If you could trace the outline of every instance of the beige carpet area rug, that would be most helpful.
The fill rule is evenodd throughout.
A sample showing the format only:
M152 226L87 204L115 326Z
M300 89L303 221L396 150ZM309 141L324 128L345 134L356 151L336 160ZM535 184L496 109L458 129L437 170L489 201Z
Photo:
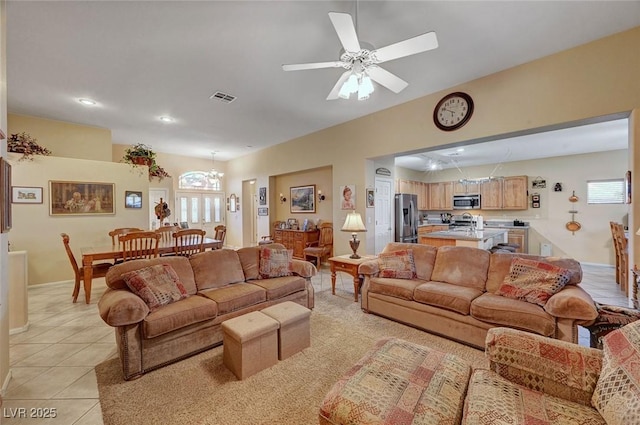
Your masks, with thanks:
M483 352L380 317L361 312L359 303L353 302L352 294L333 295L328 291L316 293L316 306L311 316L311 347L243 381L239 381L222 363L222 346L213 349L177 363L149 373L134 381L124 382L118 359L112 359L95 366L104 425L140 425L173 424L199 425L318 424L318 406L334 382L367 352L379 338L393 336L456 354L465 359L474 367L488 367Z

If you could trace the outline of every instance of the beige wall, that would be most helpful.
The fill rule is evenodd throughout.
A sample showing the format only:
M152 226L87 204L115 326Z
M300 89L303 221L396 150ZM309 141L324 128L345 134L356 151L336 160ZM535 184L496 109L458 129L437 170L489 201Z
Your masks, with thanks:
M4 393L10 379L9 356L9 306L7 302L8 298L8 275L7 271L8 259L7 249L8 241L8 234L2 233L0 236L0 392ZM7 125L7 95L6 72L6 4L5 0L0 0L0 129L3 133L8 134ZM3 141L0 145L0 156L6 157L6 143Z
M80 248L88 246L112 244L107 232L118 227L135 227L148 228L148 202L143 202L143 209L124 209L124 190L148 192L149 184L147 176L132 171L131 166L126 164L55 157L38 157L32 161L17 161L19 154L10 154L10 159L13 166L13 186L43 187L43 204L12 204L13 227L9 235L12 250L24 250L28 252L28 268L29 284L34 284L70 280L75 276L62 245L60 232L69 233L71 246L78 262L81 262ZM115 215L49 216L49 180L88 182L103 182L115 184Z
M587 205L587 180L623 178L628 166L628 150L615 151L503 163L496 175L504 176L527 175L529 182L529 195L535 192L541 195L541 207L515 211L480 210L472 212L482 214L485 219L520 219L531 223L529 234L529 253L539 253L540 243L552 243L553 255L573 257L582 262L615 265L615 258L611 240L609 221L626 222L630 205L623 204ZM421 181L442 181L486 177L494 170L496 164L464 168L464 177L456 168L423 174ZM574 219L582 224L582 229L574 234L566 230L565 224L572 218L568 211L573 209L578 211ZM532 188L532 181L538 177L546 180L546 189L536 189ZM579 199L574 205L567 200L574 190ZM556 182L562 183L563 192L555 192L553 187ZM398 174L404 174L401 170Z
M339 197L334 196L334 190L331 178L332 173L331 167L324 167L307 171L277 176L275 180L275 190L276 198L274 203L275 207L273 212L270 211L270 216L272 223L276 221L284 221L290 218L295 218L302 224L303 220L308 219L316 223L320 220L327 221L331 221L332 217L332 206L334 202L339 202ZM316 198L316 213L291 213L290 210L291 203L290 188L297 186L307 186L309 185L316 185L316 193L319 189L326 197L325 201L317 203L317 195ZM285 203L280 203L279 196L281 192L287 200Z
M330 164L332 168L334 186L354 183L358 189L358 198L363 199L365 185L372 180L372 168L368 159L418 150L434 146L475 141L514 132L540 130L554 126L617 113L627 113L640 105L640 91L637 81L640 69L640 27L482 78L336 126L228 162L230 182L296 172ZM441 132L433 125L431 117L434 106L445 94L458 90L468 92L474 99L476 108L473 117L467 125L455 132ZM348 235L336 233L336 254L348 254ZM338 204L333 203L333 222L339 222L345 218ZM372 245L368 237L360 250L372 253ZM299 155L298 152L314 152L314 155ZM364 205L360 204L357 210L364 214Z
M10 134L25 132L37 139L38 144L49 149L53 156L104 161L111 161L111 131L107 129L76 124L30 116L13 114L8 115L8 124ZM78 108L84 107L78 104Z

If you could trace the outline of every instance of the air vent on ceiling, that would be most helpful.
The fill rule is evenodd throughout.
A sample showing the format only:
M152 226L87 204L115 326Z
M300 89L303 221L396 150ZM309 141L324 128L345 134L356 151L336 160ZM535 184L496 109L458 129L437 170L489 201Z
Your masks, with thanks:
M236 96L235 96L218 91L212 95L211 94L210 99L216 99L221 101L222 102L226 103L230 103L236 99Z

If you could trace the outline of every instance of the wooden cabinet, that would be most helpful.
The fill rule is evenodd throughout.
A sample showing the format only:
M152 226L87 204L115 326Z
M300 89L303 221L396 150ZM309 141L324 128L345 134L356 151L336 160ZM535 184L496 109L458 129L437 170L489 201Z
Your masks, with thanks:
M418 190L417 196L418 210L429 210L429 184L422 182L418 182L417 186Z
M481 206L483 210L507 209L510 210L525 210L528 208L527 199L527 192L528 180L527 176L513 176L483 182L481 186Z
M288 249L293 249L293 257L300 259L304 259L304 248L310 243L318 240L319 236L319 230L307 231L284 229L276 229L274 232L274 242L282 244Z
M449 225L444 224L442 225L435 225L419 226L418 229L418 236L426 235L426 234L438 231L444 231L449 230Z
M414 181L408 180L400 179L398 180L397 181L397 188L396 193L402 193L417 194L415 190L416 190L416 186Z
M454 181L453 184L454 185L453 190L453 195L459 195L480 194L480 184L476 182L466 182Z
M527 229L510 229L508 233L508 243L514 243L519 245L521 247L516 249L516 252L521 253L528 253L528 246Z
M429 210L452 210L453 208L452 204L453 192L453 182L447 182L429 183Z

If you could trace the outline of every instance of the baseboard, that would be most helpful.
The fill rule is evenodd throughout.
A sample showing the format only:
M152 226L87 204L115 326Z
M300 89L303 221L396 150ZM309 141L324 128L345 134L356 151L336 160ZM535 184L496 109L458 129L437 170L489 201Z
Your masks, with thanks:
M587 265L591 266L598 267L610 268L615 269L615 265L606 264L600 263L580 262L581 265Z
M6 377L1 389L0 390L0 394L3 398L6 394L6 392L11 379L12 379L12 371L10 368L9 370Z
M75 280L62 280L64 281L60 281L41 283L27 286L27 289L34 288L38 288L46 286L60 285L62 284L71 285L72 288L75 283Z
M28 330L30 325L30 324L27 320L27 323L23 326L15 328L10 329L9 331L9 335L12 335L24 332Z

